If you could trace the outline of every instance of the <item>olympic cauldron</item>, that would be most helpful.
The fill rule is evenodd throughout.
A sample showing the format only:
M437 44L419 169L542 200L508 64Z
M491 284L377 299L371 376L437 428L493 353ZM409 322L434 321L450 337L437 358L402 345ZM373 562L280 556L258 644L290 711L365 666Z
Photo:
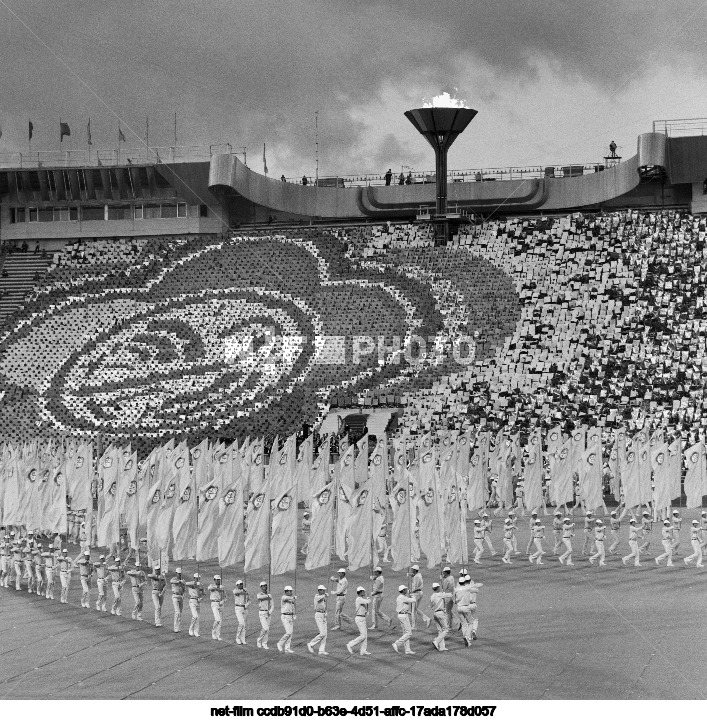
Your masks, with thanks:
M433 147L436 161L436 211L433 220L435 227L435 244L445 245L450 236L450 220L447 209L447 153L452 144L477 114L476 110L463 107L448 107L434 106L409 110L404 114L408 119Z

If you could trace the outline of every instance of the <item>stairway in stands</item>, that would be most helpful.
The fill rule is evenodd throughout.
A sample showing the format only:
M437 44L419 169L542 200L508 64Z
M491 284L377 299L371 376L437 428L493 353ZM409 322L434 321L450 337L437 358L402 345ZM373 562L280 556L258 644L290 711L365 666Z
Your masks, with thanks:
M48 254L43 257L40 253L24 252L15 252L4 256L0 263L3 272L7 270L7 277L0 276L0 325L2 325L11 314L20 307L27 294L31 291L35 284L34 278L36 273L43 276L52 260L52 255Z

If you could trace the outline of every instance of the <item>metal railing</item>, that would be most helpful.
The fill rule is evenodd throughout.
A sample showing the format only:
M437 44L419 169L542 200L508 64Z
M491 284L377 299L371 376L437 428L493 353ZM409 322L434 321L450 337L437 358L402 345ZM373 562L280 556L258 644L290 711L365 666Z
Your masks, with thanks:
M40 151L26 152L0 153L0 168L13 169L27 169L43 167L60 167L113 166L134 164L139 165L162 163L209 161L212 155L221 154L234 154L231 143L224 143L205 146L180 146L127 148L92 150Z
M568 163L538 166L517 166L501 168L480 168L456 170L450 170L447 175L448 183L459 182L484 182L506 180L519 180L550 177L559 178L576 176L596 172L605 168L605 161L593 163ZM343 181L344 187L361 186L385 186L385 174L363 173L365 174L339 175L334 178L319 178L320 187L334 187L334 180ZM434 171L419 171L404 174L404 184L434 183L436 179ZM302 184L302 177L297 178L291 177L284 180L289 183ZM401 185L399 175L393 174L391 186ZM307 175L307 185L315 185L315 177ZM412 182L408 183L408 176Z
M653 121L653 132L665 134L669 137L679 137L703 135L707 134L707 118L690 118L686 119L657 120Z

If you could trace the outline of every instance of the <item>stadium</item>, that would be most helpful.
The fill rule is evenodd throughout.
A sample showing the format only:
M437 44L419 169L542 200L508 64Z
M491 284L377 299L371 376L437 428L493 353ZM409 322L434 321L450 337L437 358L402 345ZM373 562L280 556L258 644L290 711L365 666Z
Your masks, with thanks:
M435 150L435 170L370 173L271 177L255 171L232 145L126 147L64 151L0 151L0 526L0 699L38 699L367 700L397 700L704 699L703 553L707 545L707 393L707 305L707 118L656 120L630 142L636 152L621 158L615 144L596 162L447 169L447 150L477 114L460 101L434 100L405 114Z

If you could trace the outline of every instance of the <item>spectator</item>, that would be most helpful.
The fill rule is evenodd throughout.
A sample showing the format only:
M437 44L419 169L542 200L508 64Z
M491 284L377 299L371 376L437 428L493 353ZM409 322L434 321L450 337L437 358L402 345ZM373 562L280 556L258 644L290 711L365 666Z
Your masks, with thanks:
M405 177L402 171L399 176L398 183L400 185L404 185L405 183Z
M35 254L39 253L40 249L40 245L38 241L37 240L34 250L34 254Z
M389 168L384 177L385 179L385 184L386 186L390 186L392 181L393 174L392 173L392 169Z
M616 143L612 140L609 145L610 155L611 158L616 158L616 151L617 147Z
M303 186L307 186L308 184L308 180L306 175L303 175L302 180L302 184Z
M405 183L406 185L410 185L413 184L413 177L411 171L407 175Z
M281 175L281 180L282 182L286 182L286 178L284 174Z
M481 172L477 171L475 174L475 181L478 182L482 182L483 178Z
M21 248L22 252L25 252L25 254L28 250L28 245L26 240L24 241L23 242Z
M3 267L2 272L2 276L3 278L7 278L8 277L8 273L7 269Z

